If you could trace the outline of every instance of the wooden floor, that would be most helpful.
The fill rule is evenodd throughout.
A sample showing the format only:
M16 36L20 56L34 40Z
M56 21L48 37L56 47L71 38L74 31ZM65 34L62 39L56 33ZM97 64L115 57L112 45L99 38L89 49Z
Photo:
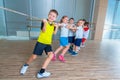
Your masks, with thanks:
M20 68L32 53L36 41L30 40L32 41L14 41L0 40L0 80L120 80L120 42L118 41L101 41L103 42L88 41L86 47L81 49L81 50L79 53L79 55L74 57L68 54L68 53L65 55L66 63L62 63L59 61L51 62L48 67L47 70L48 72L49 70L52 74L49 78L39 79L36 78L36 74L39 70L40 69L43 62L47 56L44 53L43 56L39 57L32 63L31 64L28 70L24 76L21 76L19 73ZM54 41L53 47L54 51L58 46L58 42L56 41Z

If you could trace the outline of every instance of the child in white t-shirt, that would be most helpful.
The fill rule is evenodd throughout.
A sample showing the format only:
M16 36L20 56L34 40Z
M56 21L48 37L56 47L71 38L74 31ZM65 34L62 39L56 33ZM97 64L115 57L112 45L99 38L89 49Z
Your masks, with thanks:
M52 59L52 61L55 61L56 60L56 56L62 49L62 53L58 56L58 58L61 62L65 62L64 56L66 52L67 52L69 48L68 37L69 28L68 21L68 17L67 16L63 16L61 20L61 21L60 25L59 23L61 31L60 34L60 39L59 43L60 41L60 46L55 50L54 55Z
M88 25L89 27L89 22L85 22L83 28L83 35L81 47L85 47L85 43L89 35L89 29Z
M76 27L74 23L74 18L70 18L69 20L69 24L71 27L71 29L69 29L68 39L69 45L70 47L68 51L69 51L70 54L72 52L75 39L75 29Z
M79 50L78 49L80 46L82 41L83 35L83 30L82 26L83 24L83 20L81 18L79 21L78 19L77 26L76 24L77 28L75 34L75 40L74 45L74 49L71 55L76 56L77 55Z

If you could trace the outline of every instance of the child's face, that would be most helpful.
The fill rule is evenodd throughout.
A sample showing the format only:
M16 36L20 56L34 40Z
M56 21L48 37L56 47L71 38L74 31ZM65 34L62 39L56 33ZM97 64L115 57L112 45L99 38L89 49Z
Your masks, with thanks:
M50 12L48 16L48 20L51 22L55 21L57 17L57 14L53 12Z
M82 20L81 20L77 22L78 27L79 26L83 26L83 24L84 24Z
M74 23L74 20L72 19L70 19L69 23L72 24Z
M68 17L66 17L62 19L63 23L68 23Z

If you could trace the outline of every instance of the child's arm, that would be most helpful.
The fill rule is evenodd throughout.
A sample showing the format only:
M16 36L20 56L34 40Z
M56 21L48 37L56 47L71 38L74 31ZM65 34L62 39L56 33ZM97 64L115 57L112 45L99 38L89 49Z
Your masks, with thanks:
M75 27L71 30L74 32L76 32L78 30L77 27Z
M52 34L56 34L58 30L58 26L59 27L57 23L54 24L55 28L54 33Z
M63 27L63 24L61 23L57 23L58 27Z
M45 19L41 20L43 21L43 25L42 32L45 32L46 30L46 26L47 20Z
M74 32L78 29L77 28L74 24L74 28L73 25L71 25L67 27Z
M72 29L72 26L68 24L66 27L66 28L71 29Z

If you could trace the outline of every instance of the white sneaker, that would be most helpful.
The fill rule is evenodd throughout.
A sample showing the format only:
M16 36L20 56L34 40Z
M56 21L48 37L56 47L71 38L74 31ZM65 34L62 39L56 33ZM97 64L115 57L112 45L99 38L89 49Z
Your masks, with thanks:
M50 72L46 72L42 73L42 74L38 72L37 74L37 78L45 78L50 76L52 74Z
M23 75L25 74L29 66L25 66L23 65L20 71L20 74Z
M84 48L85 46L85 44L82 44L80 47Z

